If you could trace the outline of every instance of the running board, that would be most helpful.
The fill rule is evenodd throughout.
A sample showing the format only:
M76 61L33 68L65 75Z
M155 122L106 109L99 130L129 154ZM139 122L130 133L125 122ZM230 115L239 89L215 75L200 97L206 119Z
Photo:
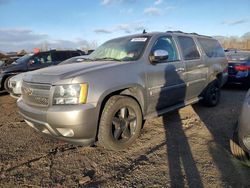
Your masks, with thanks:
M177 109L182 108L186 106L191 105L198 102L202 99L202 97L198 97L193 99L192 99L183 103L180 103L176 105L168 107L168 108L152 113L145 116L144 118L147 119L160 116L166 113L173 111Z

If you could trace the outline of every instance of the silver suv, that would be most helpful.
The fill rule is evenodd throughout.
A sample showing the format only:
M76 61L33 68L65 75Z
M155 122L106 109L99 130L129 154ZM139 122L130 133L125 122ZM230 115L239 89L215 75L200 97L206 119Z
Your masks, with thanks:
M143 120L163 114L167 112L202 100L207 106L215 106L219 102L220 94L220 87L226 80L227 61L223 50L217 40L207 36L172 31L166 32L145 33L118 38L108 41L95 50L84 62L80 63L52 67L34 71L24 77L22 88L22 96L17 103L21 114L27 123L29 125L38 131L69 142L82 145L91 145L97 141L106 148L116 150L121 150L132 144L139 135L143 124Z

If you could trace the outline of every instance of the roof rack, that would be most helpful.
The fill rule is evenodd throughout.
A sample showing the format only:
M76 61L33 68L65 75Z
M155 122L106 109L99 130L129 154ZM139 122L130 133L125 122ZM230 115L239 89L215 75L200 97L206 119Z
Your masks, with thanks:
M199 36L208 37L209 38L213 38L211 36L201 35L197 33L193 32L192 33L188 33L178 30L176 31L165 31L168 33L175 33L188 34Z

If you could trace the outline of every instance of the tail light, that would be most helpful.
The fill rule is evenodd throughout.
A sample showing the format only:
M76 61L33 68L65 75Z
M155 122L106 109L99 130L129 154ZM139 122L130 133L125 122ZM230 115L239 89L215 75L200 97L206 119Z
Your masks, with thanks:
M233 68L237 71L248 71L249 70L249 66L245 65L237 65Z

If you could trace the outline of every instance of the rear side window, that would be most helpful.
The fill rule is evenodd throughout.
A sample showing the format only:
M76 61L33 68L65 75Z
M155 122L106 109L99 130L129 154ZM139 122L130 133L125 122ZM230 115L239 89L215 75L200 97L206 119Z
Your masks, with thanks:
M214 40L199 38L198 40L201 45L201 46L205 52L207 56L211 58L216 57L225 57L225 54L223 49L219 43L218 41Z
M49 53L37 53L39 54L35 54L32 59L31 59L33 63L31 63L37 65L39 64L52 63L52 61L51 54Z
M53 55L53 61L63 61L69 58L70 58L70 56L69 52L65 51L66 52L54 52Z
M200 57L200 55L197 49L196 45L194 41L191 37L181 36L179 36L178 39L180 45L184 60L190 60L199 59Z

